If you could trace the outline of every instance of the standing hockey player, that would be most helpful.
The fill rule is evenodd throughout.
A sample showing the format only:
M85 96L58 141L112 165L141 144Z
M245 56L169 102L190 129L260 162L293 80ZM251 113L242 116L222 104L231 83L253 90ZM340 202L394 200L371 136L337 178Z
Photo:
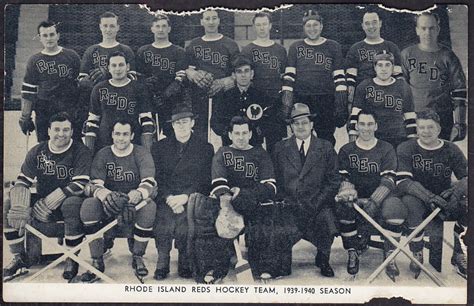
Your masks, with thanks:
M251 123L252 137L249 143L254 146L263 144L265 137L266 141L267 150L271 151L275 143L281 139L278 135L282 127L277 120L277 113L279 109L275 106L274 99L267 96L255 86L252 82L254 75L253 63L250 59L242 55L237 55L232 62L234 69L233 76L235 77L237 86L221 94L215 96L213 113L211 119L211 127L216 134L222 137L222 141L223 145L230 145L231 141L228 137L228 129L230 120L235 116L240 116L247 117Z
M90 152L81 142L72 140L73 129L70 117L67 113L62 112L54 115L49 119L48 133L50 140L41 142L35 146L28 152L25 160L21 167L21 171L14 186L10 191L10 197L4 201L3 213L5 241L9 244L10 250L14 257L12 262L3 269L4 280L8 280L17 276L21 271L29 266L24 244L25 240L24 229L25 225L31 222L32 217L39 222L55 222L59 220L64 220L66 246L71 248L79 244L84 236L83 228L80 219L80 208L83 198L79 197L83 194L84 187L89 181L89 171L92 157ZM78 272L78 264L68 257L65 266L63 276L66 280L74 278ZM37 182L37 193L31 194L31 187L35 178Z
M318 250L315 260L315 265L320 268L321 274L326 277L334 277L334 272L329 262L331 246L337 230L333 213L334 199L341 181L340 177L337 171L337 155L330 142L313 135L313 123L311 119L314 115L310 113L309 107L302 103L295 103L291 112L291 126L294 136L277 143L274 149L273 158L279 193L277 198L282 198L292 208L294 217L303 238L316 246ZM291 257L291 247L288 253Z
M416 32L420 40L419 44L408 47L401 52L403 75L411 87L414 99L415 112L431 108L440 116L441 131L440 138L452 141L460 141L464 139L467 131L466 120L467 96L465 76L460 61L452 50L438 43L438 36L440 31L438 14L430 13L424 13L416 18Z
M338 203L336 213L344 247L348 252L347 272L352 275L357 274L359 269L359 255L366 246L366 240L364 236L360 237L358 230L362 219L356 212L353 207L354 202L358 203L373 219L382 219L382 225L394 239L399 240L402 232L402 225L407 217L407 210L399 198L393 196L392 192L395 188L395 181L397 166L397 158L396 153L392 145L375 137L378 126L378 121L374 112L361 110L358 114L355 128L359 133L357 140L341 147L338 156L338 162L339 172L343 179L336 197ZM392 281L399 272L394 259L385 269ZM393 251L393 245L385 239L384 249L385 258Z
M282 223L275 219L274 210L278 209L273 201L276 193L276 185L271 158L262 147L252 147L249 142L252 135L249 120L244 117L237 117L231 119L229 131L229 137L232 141L232 145L221 147L214 156L212 168L212 187L211 196L216 196L222 203L228 195L232 195L231 205L236 212L242 215L245 221L245 229L249 263L253 274L255 278L265 280L291 274L291 261L282 262L282 254L280 240L286 240L289 244L292 239L291 235L296 231L285 231ZM216 275L211 275L216 279Z
M288 56L288 65L285 70L283 86L283 108L287 115L290 111L293 103L293 95L296 102L308 104L312 113L317 115L314 121L315 129L319 138L329 140L334 146L335 142L334 134L336 126L341 127L345 125L348 116L347 103L347 91L341 45L337 42L320 36L323 29L323 19L317 12L310 10L303 16L303 27L306 38L295 42L290 46Z
M221 91L226 91L235 86L234 78L231 76L232 72L231 61L234 55L239 54L239 47L235 41L219 33L219 26L220 20L217 11L213 10L206 10L202 15L201 24L204 28L205 34L204 36L193 39L186 48L186 55L189 67L186 70L186 77L193 83L197 85L193 90L193 112L197 114L195 130L197 133L203 136L207 134L209 115L209 98Z
M135 55L131 48L128 46L118 42L116 38L120 28L117 15L112 12L106 12L99 16L100 21L99 26L102 36L102 42L88 47L84 53L81 63L80 72L80 80L90 80L94 85L100 82L111 78L108 68L109 59L110 55L118 51L123 53L126 57L127 61L130 65L130 70L128 71L133 78L135 78Z
M394 68L394 56L390 53L381 52L374 56L373 63L376 74L375 78L364 79L357 87L353 107L351 113L351 118L349 128L349 140L354 141L359 133L355 128L357 121L357 115L361 110L371 111L375 113L378 119L377 122L376 138L382 140L389 142L395 148L402 142L412 137L416 137L416 115L414 111L413 100L410 87L403 79L396 79L392 76Z
M170 271L170 255L173 239L178 250L178 273L180 277L187 278L192 277L192 271L189 267L189 261L186 249L188 227L187 222L187 211L189 196L193 193L209 194L211 178L211 167L212 157L214 153L212 145L199 138L192 131L195 122L193 113L189 106L179 103L172 111L171 122L175 134L154 144L152 150L152 154L156 169L156 179L158 183L157 210L154 234L156 246L158 251L158 260L154 278L158 280L166 278Z
M93 184L86 194L89 198L85 199L80 210L81 221L83 222L86 235L94 234L114 219L118 218L119 226L124 226L129 232L133 233L133 242L129 246L133 255L132 266L136 275L140 280L149 274L143 260L149 238L153 237L153 228L156 211L156 205L151 198L153 189L156 185L155 177L155 168L151 154L144 147L130 143L134 137L132 122L125 119L118 119L112 126L113 145L104 147L95 155L91 169L91 180ZM104 239L100 237L89 243L92 260L92 265L103 273L105 269L103 258L104 250ZM92 282L98 279L94 273L88 271L81 276L82 282ZM137 212L135 206L144 200L148 203Z
M365 79L375 77L375 73L373 67L373 60L375 55L384 51L394 55L394 65L392 74L395 78L402 74L400 63L400 50L396 44L381 37L380 32L382 25L382 21L376 12L367 12L363 15L362 26L366 36L364 40L357 42L351 46L346 56L346 73L348 92L348 99L349 103L353 102L354 95L356 87Z
M56 24L50 21L44 21L39 24L37 29L40 40L43 46L43 50L29 58L22 86L21 116L19 122L20 128L25 135L30 133L36 129L37 138L39 143L48 140L48 121L53 114L64 111L68 112L72 119L71 123L76 131L74 138L80 140L81 136L79 132L83 122L76 121L77 109L77 99L78 93L77 78L79 73L80 59L77 53L73 50L61 47L58 43L60 36ZM33 122L31 116L33 109L36 113L35 124Z
M402 199L409 211L408 227L412 230L422 222L426 213L437 207L441 209L439 215L442 220L456 221L454 229L454 248L451 261L460 275L467 278L467 250L461 238L467 230L467 191L468 185L467 161L459 147L452 143L439 138L441 130L441 118L432 110L427 110L417 113L417 129L418 139L411 139L401 144L397 149L398 160L397 185L399 190L405 194ZM410 243L410 248L416 258L423 264L423 251L424 243L422 231ZM410 268L417 278L420 272L420 268L412 262ZM457 180L453 184L451 179L453 172Z
M109 70L113 79L102 81L95 86L92 92L90 102L89 115L84 129L85 141L86 145L92 150L99 149L112 143L111 133L114 121L118 118L128 118L132 123L132 130L135 135L141 135L141 143L146 149L151 150L152 140L152 136L155 130L151 112L150 97L145 86L138 81L133 81L126 76L130 68L127 58L122 52L117 52L109 55ZM140 143L136 138L133 143Z
M158 124L164 135L168 136L172 136L173 130L169 123L171 112L177 100L181 100L184 89L182 83L185 77L186 62L185 61L185 52L183 48L173 44L169 40L169 34L171 30L170 20L166 15L158 14L153 20L151 26L151 31L154 35L154 43L140 47L137 52L137 71L140 77L144 79L149 91L153 96L153 112L154 116L158 115Z
M258 12L252 19L257 38L252 42L243 48L241 54L251 59L255 73L252 81L252 85L259 90L272 99L272 106L275 111L281 111L281 96L280 92L282 87L282 76L287 65L287 53L284 47L270 39L270 32L272 28L272 19L270 14L265 12ZM267 138L267 146L270 150L274 143L286 136L286 126L285 122L279 122L275 121L275 125L273 129L274 140L269 143Z

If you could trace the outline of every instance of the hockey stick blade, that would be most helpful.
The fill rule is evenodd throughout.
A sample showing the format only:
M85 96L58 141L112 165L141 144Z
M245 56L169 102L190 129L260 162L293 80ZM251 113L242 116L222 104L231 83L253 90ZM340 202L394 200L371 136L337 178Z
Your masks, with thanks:
M239 245L238 240L234 238L234 242L233 240L235 250L237 257L237 262L235 266L235 272L237 280L239 284L246 284L253 283L255 282L251 271L250 268L248 261L243 258Z

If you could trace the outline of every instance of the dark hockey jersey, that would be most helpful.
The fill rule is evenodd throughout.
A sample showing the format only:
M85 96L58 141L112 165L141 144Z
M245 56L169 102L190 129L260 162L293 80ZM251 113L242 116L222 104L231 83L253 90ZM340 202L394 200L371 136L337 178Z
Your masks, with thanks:
M359 197L364 198L368 198L380 184L381 177L388 178L395 182L397 166L397 158L396 153L391 144L378 139L376 144L372 149L368 150L359 147L356 141L345 144L340 150L338 156L338 162L339 174L355 185Z
M186 55L189 66L194 67L199 70L203 70L213 74L215 80L217 79L230 76L232 72L231 61L234 55L239 54L239 47L235 41L223 35L220 39L209 41L199 37L192 40L186 48Z
M317 95L334 94L335 89L341 91L346 90L344 65L343 61L341 45L336 41L328 39L324 39L320 44L314 45L310 45L304 40L300 40L295 42L290 46L288 54L288 65L284 72L287 78L291 73L295 74L294 85L289 82L284 82L283 89L287 89L285 86L293 87L293 91L297 94L302 95Z
M436 52L432 52L422 51L416 44L405 49L401 52L402 68L404 76L411 87L414 99L415 111L420 111L428 108L432 108L437 111L451 111L453 108L453 98L461 98L466 99L466 79L460 61L453 51L443 46Z
M112 144L111 133L114 121L120 117L127 117L135 123L134 130L136 141L142 133L154 133L154 126L151 113L150 96L146 88L139 81L130 81L124 85L120 86L112 85L111 80L107 80L99 83L93 88L91 96L89 111L89 117L86 124L85 135L94 136L98 138L98 148Z
M72 140L69 146L60 152L56 152L51 149L48 141L41 142L35 146L28 152L24 162L21 167L21 172L18 176L18 181L30 188L35 178L37 181L37 192L40 197L45 197L57 188L61 188L66 195L70 195L80 193L83 189L86 183L89 182L89 173L92 160L92 156L90 151L83 143Z
M93 183L104 187L110 190L128 193L131 189L136 189L140 191L145 195L149 195L156 184L155 177L155 166L151 154L142 146L131 144L131 150L129 154L122 156L113 150L113 146L107 146L98 151L94 158L91 169L91 179Z
M253 147L248 150L242 150L236 149L230 146L224 146L219 149L213 157L212 166L212 188L211 195L215 194L219 194L224 190L228 190L233 187L246 188L253 188L255 184L268 183L274 187L276 194L276 183L272 161L268 153L261 147Z
M43 100L48 100L57 99L66 101L71 97L77 96L77 85L76 80L79 74L80 58L78 54L73 50L62 47L56 54L51 55L40 52L32 56L28 61L26 68L26 72L23 81L21 93L23 98L28 99L33 101L37 98Z
M393 79L391 84L387 85L381 85L375 82L374 79L365 79L356 89L351 117L349 134L355 134L355 125L357 121L357 115L361 109L374 112L377 118L378 128L376 132L376 137L380 139L403 138L416 135L416 124L415 120L416 116L414 112L413 99L409 85L402 79Z
M396 76L401 74L401 66L400 51L397 45L390 41L383 40L379 43L368 43L366 40L360 41L351 46L346 55L346 74L348 86L351 85L356 87L358 85L364 80L368 78L372 78L376 76L373 62L373 58L377 53L385 51L393 54L395 62L394 63L394 70L393 75Z
M187 67L184 49L174 44L161 48L158 48L150 44L139 48L137 52L137 72L141 74L146 78L153 76L157 77L159 81L153 91L155 93L162 93L175 79L177 71L184 71Z
M254 67L254 76L252 81L254 86L259 90L263 91L267 95L274 98L278 98L282 85L282 75L287 65L287 53L284 47L277 43L271 45L266 47L258 45L254 43L250 43L242 49L241 53L252 60Z
M398 163L397 180L402 180L408 178L419 182L426 188L432 192L439 195L443 191L451 187L451 177L453 172L458 180L467 176L467 161L464 155L458 146L448 141L440 140L440 145L433 149L428 149L422 146L418 139L411 139L399 145L397 149Z

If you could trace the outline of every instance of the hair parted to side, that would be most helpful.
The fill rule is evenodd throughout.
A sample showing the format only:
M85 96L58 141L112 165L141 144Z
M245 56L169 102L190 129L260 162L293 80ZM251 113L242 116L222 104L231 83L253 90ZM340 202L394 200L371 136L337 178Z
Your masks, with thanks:
M55 27L57 33L59 33L58 28L58 23L52 22L54 21L46 20L46 21L39 22L41 23L37 26L37 33L40 34L40 31L39 31L42 26L44 28Z
M251 129L251 125L250 121L247 117L241 116L233 116L231 120L229 126L229 132L232 132L235 125L243 125L247 124L249 128L249 130Z
M99 24L101 20L101 19L106 18L115 18L117 21L118 24L119 20L118 16L114 13L110 11L107 11L105 12L99 16Z
M50 117L48 127L51 127L52 123L55 122L62 122L69 121L71 124L71 129L72 127L72 121L70 115L66 112L60 112L55 114L54 114Z
M113 57L117 57L119 56L124 57L126 63L128 64L128 60L124 52L120 51L116 51L114 52L110 55L108 60L108 64L110 64L110 59Z
M113 131L115 130L115 126L118 124L125 125L129 125L130 127L130 131L133 132L134 126L134 120L133 122L130 118L124 117L120 117L116 119L115 119L113 124L112 127L113 127L112 130Z
M425 109L427 110L420 111L416 113L417 118L415 119L418 120L433 120L439 124L440 124L440 118L439 116L434 110L430 109Z
M255 24L256 17L257 18L262 17L266 17L269 21L270 25L272 22L272 18L270 13L266 12L259 12L257 13L256 13L252 19L252 23Z
M374 111L366 109L363 109L358 113L357 118L357 122L358 122L361 115L368 115L372 116L375 122L377 122L377 117Z

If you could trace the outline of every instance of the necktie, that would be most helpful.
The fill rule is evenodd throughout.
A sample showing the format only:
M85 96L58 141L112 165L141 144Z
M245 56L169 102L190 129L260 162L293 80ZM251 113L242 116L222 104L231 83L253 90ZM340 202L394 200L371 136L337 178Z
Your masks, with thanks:
M304 146L305 142L303 140L299 149L299 153L302 165L304 165L305 161L305 155Z

